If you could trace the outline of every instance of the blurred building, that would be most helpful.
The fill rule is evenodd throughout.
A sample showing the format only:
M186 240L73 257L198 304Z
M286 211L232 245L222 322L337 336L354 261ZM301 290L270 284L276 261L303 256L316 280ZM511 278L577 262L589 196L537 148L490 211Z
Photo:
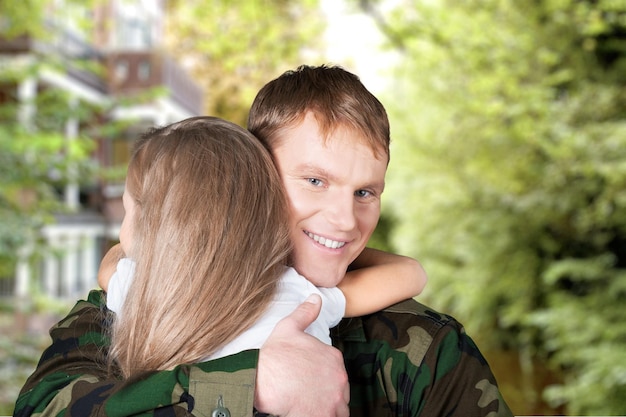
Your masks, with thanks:
M160 125L203 113L202 91L176 61L162 49L165 7L163 0L112 0L96 2L97 6L82 6L60 0L49 1L43 23L47 35L44 40L26 36L0 40L0 64L17 68L37 59L50 57L63 64L43 68L14 85L1 84L0 100L16 100L23 105L17 117L24 126L37 117L37 107L32 105L34 97L43 93L58 92L68 99L68 105L79 109L84 104L101 105L108 110L90 123L107 123L128 119L129 124L122 133L112 138L96 138L97 145L92 157L101 167L122 166L128 162L132 140L149 126ZM121 201L123 182L100 182L93 186L85 187L68 183L59 193L68 209L67 213L57 216L55 223L44 228L41 232L51 249L40 267L21 262L16 267L15 280L3 289L19 297L27 296L35 285L54 297L74 299L85 295L87 290L96 286L96 274L100 259L110 244L116 241L123 213ZM63 124L66 139L71 140L89 126L71 115ZM139 101L125 100L156 88L166 93ZM88 32L76 23L85 18L93 23Z

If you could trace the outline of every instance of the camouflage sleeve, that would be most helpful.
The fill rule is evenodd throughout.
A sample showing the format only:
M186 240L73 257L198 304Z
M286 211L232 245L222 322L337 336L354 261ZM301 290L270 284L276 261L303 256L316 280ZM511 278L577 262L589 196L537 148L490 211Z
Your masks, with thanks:
M450 321L437 332L429 349L426 353L421 368L428 371L417 377L418 384L424 384L424 397L422 402L420 416L470 416L513 417L512 413L502 396L494 376L487 362L473 341L465 332L462 326L457 321Z
M86 301L79 301L69 314L51 329L52 344L45 350L34 373L27 380L18 397L14 413L14 417L41 416L119 416L142 415L150 416L163 413L173 416L194 415L211 415L219 404L228 409L232 416L245 416L253 414L254 385L258 351L246 351L232 356L194 365L181 365L170 371L156 372L136 380L122 380L111 375L104 360L109 345L106 316L103 311L104 297L102 291L92 291Z
M464 416L512 417L512 413L503 399L488 364L472 340L457 321L412 300L408 300L366 317L345 321L333 331L333 342L343 352L351 388L350 405L351 417L378 415L401 416Z

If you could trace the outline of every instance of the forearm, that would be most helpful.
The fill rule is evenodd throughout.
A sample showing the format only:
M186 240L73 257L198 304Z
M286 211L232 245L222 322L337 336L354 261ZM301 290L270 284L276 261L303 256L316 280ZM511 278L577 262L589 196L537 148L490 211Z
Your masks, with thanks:
M409 257L388 253L370 248L366 248L363 252L353 263L350 270L338 285L346 297L346 317L354 317L372 313L396 303L420 294L427 282L427 275L420 263L416 260Z
M342 356L335 348L325 345L303 331L319 313L321 302L318 296L315 303L305 302L278 324L262 348L264 356L263 366L259 366L260 350L250 350L222 358L193 365L181 365L170 371L155 372L144 378L126 381L111 376L106 368L105 357L109 343L106 337L108 324L102 312L104 297L102 291L92 291L88 300L79 302L68 316L51 330L52 344L44 353L36 370L23 387L15 407L15 417L27 417L33 415L68 416L101 416L105 417L164 414L176 416L183 415L212 415L221 396L224 407L229 409L231 415L252 415L255 397L267 412L279 415L336 416L347 416L348 385ZM325 384L318 384L321 377ZM257 386L256 380L263 382Z
M124 416L142 413L152 414L156 410L165 407L170 408L173 415L184 415L193 408L210 412L215 406L220 395L224 398L224 405L235 415L248 415L252 413L256 367L259 351L247 351L234 356L195 365L182 365L171 371L157 372L144 379L133 381L124 381L109 374L105 361L105 356L109 342L106 337L107 325L101 308L103 301L102 292L92 291L88 300L79 302L68 316L51 329L52 344L44 353L34 373L29 377L18 398L15 409L15 416L24 417L41 413L48 415L113 416ZM231 401L226 401L227 393L231 394ZM189 395L198 397L191 400Z
M15 411L15 416L28 416L42 413L46 415L82 416L100 416L107 417L136 415L143 414L152 415L158 411L166 414L188 416L190 411L195 415L211 415L221 397L224 405L234 415L251 415L253 410L255 369L249 364L256 361L256 351L250 351L236 355L237 366L248 368L224 372L215 370L221 360L212 361L208 369L204 366L210 363L178 366L174 370L157 372L144 379L128 382L93 374L82 374L76 380L66 381L63 373L50 374L40 381L33 389L20 395Z

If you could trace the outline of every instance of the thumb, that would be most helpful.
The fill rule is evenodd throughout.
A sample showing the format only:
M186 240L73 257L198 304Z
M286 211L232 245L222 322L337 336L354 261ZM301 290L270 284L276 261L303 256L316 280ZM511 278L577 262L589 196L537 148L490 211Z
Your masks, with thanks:
M322 301L320 296L316 294L310 294L304 302L297 307L288 317L293 321L299 330L303 331L312 323L316 320L320 312Z

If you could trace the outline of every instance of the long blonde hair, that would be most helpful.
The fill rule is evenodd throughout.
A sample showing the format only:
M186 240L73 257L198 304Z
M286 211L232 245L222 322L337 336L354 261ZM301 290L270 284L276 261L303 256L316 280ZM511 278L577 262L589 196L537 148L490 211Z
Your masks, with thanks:
M125 378L147 371L169 369L178 364L197 362L237 336L255 322L270 303L290 250L286 200L279 177L268 153L257 139L243 128L215 117L196 117L149 131L137 141L128 169L127 191L135 202L134 234L129 257L136 261L135 277L129 291L119 319L113 324L110 363L116 361Z

